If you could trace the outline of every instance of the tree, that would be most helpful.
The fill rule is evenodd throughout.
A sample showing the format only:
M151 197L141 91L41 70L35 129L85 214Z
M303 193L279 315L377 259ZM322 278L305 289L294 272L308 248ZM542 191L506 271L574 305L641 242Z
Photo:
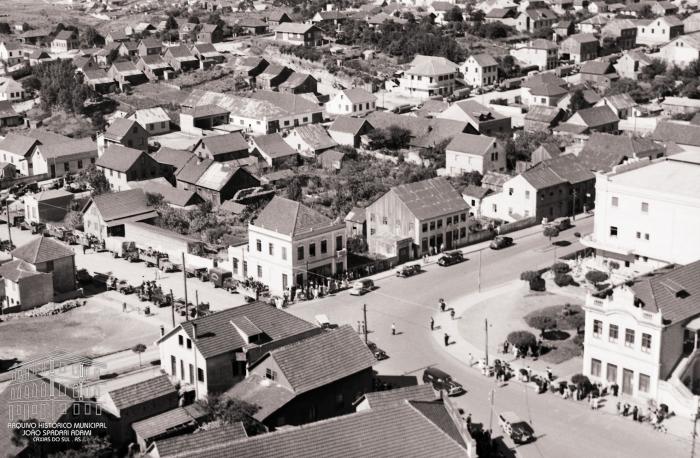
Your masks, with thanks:
M640 77L644 80L649 81L653 80L656 76L661 75L666 72L667 66L665 62L657 58L653 58L650 63L642 68Z
M588 108L589 106L588 102L585 99L582 89L577 89L572 93L569 104L568 109L569 112L574 113L582 109Z
M6 22L0 22L0 34L10 35L12 32L10 25Z
M602 282L606 281L609 277L607 273L597 270L591 270L586 273L585 278L591 283L595 285Z
M110 192L111 188L109 182L102 171L97 169L94 164L91 164L81 171L78 177L78 180L87 183L92 190L92 195L94 196Z
M534 315L525 318L528 325L540 331L540 336L544 339L545 332L548 330L557 328L557 322L553 317L545 315Z
M520 278L521 280L530 282L531 281L536 278L540 278L540 273L536 271L525 271L521 273Z
M543 235L548 238L551 243L552 238L554 238L558 237L559 233L559 229L554 226L546 226L543 231Z
M585 315L583 311L579 313L574 313L565 317L565 320L568 326L576 330L577 334L581 334L581 330L585 325Z
M80 36L83 43L88 47L92 47L98 45L104 44L104 39L97 31L94 27L88 27Z
M72 210L66 214L64 218L63 223L66 229L73 230L83 230L83 224L82 213L78 211Z
M224 424L234 424L241 421L249 437L260 433L265 432L265 427L252 417L261 408L258 406L239 399L228 397L223 394L218 396L210 396L204 401L199 402L205 408L212 418Z
M528 331L515 331L508 334L507 341L511 344L519 348L527 348L536 345L537 341L535 335Z
M638 103L647 103L649 100L649 90L643 89L637 81L627 78L622 78L612 82L605 93L606 96L620 94L628 94Z
M476 25L480 25L484 23L485 21L486 15L483 11L479 9L474 9L470 14L470 21Z
M139 366L140 368L142 364L141 357L142 353L146 352L147 347L143 344L140 343L135 345L132 349L133 352L138 354L139 360Z
M511 55L507 55L500 59L499 60L499 70L502 78L508 78L512 76L514 72L516 65L515 59Z
M298 176L294 176L290 181L287 186L287 198L291 200L297 201L301 201L302 195L302 181Z
M199 17L195 15L191 15L188 19L188 23L195 24L200 24L200 22Z
M458 6L454 6L453 8L448 11L447 12L444 17L446 21L451 22L463 22L463 18L462 11Z
M178 25L173 15L169 15L166 20L165 26L165 30L176 30L178 29Z
M396 125L392 125L387 128L385 136L385 144L387 148L396 150L407 147L410 141L411 135L409 130Z

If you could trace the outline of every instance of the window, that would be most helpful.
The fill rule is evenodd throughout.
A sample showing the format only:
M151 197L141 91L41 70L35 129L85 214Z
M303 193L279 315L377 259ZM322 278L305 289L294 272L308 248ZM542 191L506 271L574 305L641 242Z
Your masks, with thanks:
M646 241L647 239L647 242L650 238L650 237L649 233L645 233L644 237Z
M171 355L171 375L176 376L177 362L175 356Z
M232 260L233 268L233 273L238 274L238 264L239 262L237 258L233 258Z
M178 342L179 346L183 346L184 342L183 336L182 335L178 335Z
M70 169L69 164L67 161L65 164L64 162L64 170L65 172L69 172Z
M204 382L204 371L200 368L199 367L197 371L198 373L198 381L203 382Z
M262 243L260 239L257 239L256 242L256 248L258 252L261 252L262 250Z
M616 383L617 381L617 366L613 364L608 363L607 365L607 369L606 378L609 383Z
M527 190L525 192L525 199L529 199L530 197L530 192L531 191Z
M310 257L314 257L316 254L316 247L315 243L311 243L309 246L309 255Z
M646 333L642 333L642 337L641 341L642 351L647 352L647 353L651 351L651 339L652 339L651 335Z
M372 213L370 215L370 222L374 222L375 220L375 215L376 214Z
M273 256L274 254L274 245L271 243L269 243L268 246L268 251L270 256Z
M258 265L257 268L257 274L258 278L262 278L262 266Z
M625 336L625 345L631 348L634 344L635 338L635 331L631 329L626 329Z
M303 260L304 258L304 248L303 246L299 246L297 250L297 256L299 260Z
M513 188L509 188L508 193L509 195L513 195L514 191L514 189Z
M77 164L78 169L82 169L83 167L83 161L78 159Z
M442 228L443 224L443 220L442 219L438 219L437 222L437 227L438 229Z
M648 213L649 209L649 204L646 202L642 202L641 205L641 211L644 213Z
M191 349L192 347L192 343L191 339L187 338L186 341L186 345L187 349Z
M618 197L613 196L611 200L612 200L611 205L614 207L618 207L618 201L619 203Z
M601 361L597 359L592 359L591 362L591 375L596 377L600 377L601 373Z
M388 219L386 216L382 218L382 223L383 225L387 225L388 223Z
M274 381L275 379L276 381L277 377L276 371L273 370L269 368L267 368L266 371L266 378L267 378Z
M641 238L641 232L637 231L636 234L636 238L639 239Z
M446 225L449 226L452 224L452 218L451 216L446 218Z
M461 223L462 222L466 222L466 213L462 213L460 216Z
M340 251L343 250L343 237L341 236L337 236L336 239L336 251Z
M609 327L609 341L615 343L613 342L617 342L619 333L619 327L616 325L611 324Z
M192 384L194 383L194 368L192 364L189 364L189 383Z
M282 259L285 260L287 259L287 251L286 247L282 247Z
M645 393L649 392L650 378L648 375L642 374L640 372L639 377L638 388L640 392L644 392Z
M435 230L435 223L436 225L435 221L430 221L430 229L431 231Z
M593 332L595 337L599 337L602 333L602 329L603 325L602 326L602 321L598 320L594 320L593 325Z
M610 236L613 237L617 237L618 233L618 228L615 226L610 226Z
M327 253L327 242L326 240L322 240L320 243L320 250L321 254L323 254Z

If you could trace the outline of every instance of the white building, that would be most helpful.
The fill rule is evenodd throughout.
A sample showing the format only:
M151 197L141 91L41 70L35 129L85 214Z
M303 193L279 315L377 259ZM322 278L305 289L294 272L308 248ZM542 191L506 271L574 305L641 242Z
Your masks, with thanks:
M399 90L409 96L421 99L428 99L435 96L450 96L455 89L457 78L461 77L458 65L443 57L416 55L409 68L399 80Z
M340 91L333 96L324 106L325 110L328 114L335 115L363 116L375 110L376 106L376 97L367 91L361 88L353 88Z
M683 34L683 22L675 16L665 16L649 20L641 20L637 21L637 33L636 44L656 45L669 42L678 36Z
M586 320L585 325L583 372L593 382L600 382L607 386L617 384L623 396L633 397L644 406L649 398L666 405L678 415L689 416L695 413L699 397L698 337L700 323L700 260L686 266L663 270L654 275L639 278L632 283L623 284L607 291L588 296L584 307Z
M281 294L285 289L311 282L319 283L347 270L347 251L345 247L345 224L341 221L332 221L327 217L297 202L282 197L274 197L249 227L248 245L229 248L229 253L233 274L237 278L251 277L267 285L273 294Z
M476 171L483 175L489 171L505 171L506 163L506 158L501 146L496 138L480 135L475 135L462 133L455 136L446 147L446 165L447 173L451 176L458 176L468 172Z
M20 83L11 78L0 77L0 101L19 102L25 98L25 91Z
M464 76L465 81L471 86L480 87L496 84L498 80L498 64L494 58L488 54L476 54L470 56L462 65L460 69Z
M675 65L682 68L686 67L690 62L700 59L700 32L680 36L660 48L659 58L670 65Z
M636 273L644 273L669 263L687 264L700 258L700 245L698 241L698 229L700 220L700 153L687 152L650 162L642 162L615 167L611 173L596 175L596 209L593 233L580 239L584 245L594 248L600 258L614 260Z
M512 56L524 66L537 66L540 71L555 69L558 65L559 55L556 43L543 39L538 39L525 43L515 45L515 49L510 49L510 55Z
M140 125L144 127L150 136L165 134L170 132L170 118L163 108L159 107L153 107L155 108L141 109L137 110L126 118L138 122Z

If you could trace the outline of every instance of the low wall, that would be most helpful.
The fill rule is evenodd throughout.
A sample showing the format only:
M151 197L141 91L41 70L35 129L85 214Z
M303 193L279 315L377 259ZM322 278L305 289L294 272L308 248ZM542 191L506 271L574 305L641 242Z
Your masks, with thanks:
M523 229L537 225L539 223L535 217L530 217L524 219L501 225L498 230L499 234L505 234Z

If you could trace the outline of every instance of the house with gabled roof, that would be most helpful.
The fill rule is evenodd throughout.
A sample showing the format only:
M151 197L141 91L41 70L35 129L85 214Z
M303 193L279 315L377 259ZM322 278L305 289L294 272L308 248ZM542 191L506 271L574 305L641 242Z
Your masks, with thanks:
M174 437L179 437L184 434L188 434L193 432L207 421L210 416L204 407L197 403L196 403L172 409L151 417L133 423L132 427L140 451L145 452L149 449L154 442ZM222 426L225 430L234 429L227 426ZM237 422L233 427L243 424ZM244 433L242 437L246 437Z
M161 135L170 131L170 118L167 112L161 107L154 107L152 108L138 109L131 113L126 118L137 122L147 131L149 135Z
M682 68L686 67L692 62L700 58L700 30L695 32L680 36L661 46L659 58L668 64L672 64Z
M248 437L242 422L238 422L231 424L226 424L206 429L201 429L189 434L178 435L174 437L156 437L150 447L146 450L151 457L158 458L175 458L183 453L190 453L195 454L206 451L211 448L212 444L217 444L222 446L236 441Z
M92 235L103 241L107 236L124 236L124 222L129 221L149 221L158 216L157 212L148 204L145 192L141 188L93 196L83 209L83 224L85 233Z
M180 46L168 47L163 55L163 59L170 64L173 69L178 72L185 72L198 69L200 65L200 62L185 45L178 45Z
M21 260L32 266L33 270L51 275L52 285L52 291L62 293L74 291L76 287L75 278L75 271L74 252L71 247L53 238L47 237L42 235L19 247L12 251L13 257Z
M22 125L24 121L24 116L16 111L12 105L11 101L0 101L0 127L12 127Z
M51 43L51 53L64 53L79 48L78 33L72 30L63 30L54 37Z
M242 159L248 156L249 145L240 132L233 132L228 134L208 136L202 137L192 150L193 153L202 159L209 159L220 162L224 162L237 159Z
M675 38L683 34L684 28L683 22L676 16L671 15L650 19L642 19L637 21L637 37L636 44L657 45L669 42Z
M332 115L338 115L361 116L365 115L370 112L375 110L376 106L376 96L361 88L352 88L339 91L331 97L329 101L325 104L324 108L326 112Z
M52 275L48 273L37 272L32 265L20 259L14 259L1 265L0 266L0 289L2 293L2 298L0 305L4 313L12 313L31 309L44 305L53 300L54 294L53 288Z
M152 37L148 37L139 41L137 47L138 51L138 55L142 56L151 55L160 55L162 51L163 46L162 42L158 39Z
M107 72L108 76L118 83L123 88L142 84L148 82L148 78L132 61L115 61L110 67Z
M462 133L455 136L448 144L445 149L446 159L446 170L449 176L460 176L465 173L476 171L482 175L486 172L492 170L501 172L506 170L506 158L501 144L493 137Z
M529 132L548 131L557 126L559 122L565 118L565 112L557 106L534 105L530 107L529 111L524 115L524 130Z
M511 118L502 115L493 109L485 106L473 100L464 100L454 104L437 116L440 119L446 119L468 123L479 133L483 135L493 135L501 133L509 133L511 130Z
M555 132L564 135L572 135L576 136L589 135L594 132L603 132L614 133L618 132L619 118L609 107L605 106L597 106L580 110L574 113L566 122L561 124L554 129Z
M204 399L208 396L225 392L246 377L248 365L258 359L270 349L297 341L305 337L322 332L320 328L283 310L272 307L263 302L253 302L180 323L157 340L160 356L160 367L171 380L189 391L194 390L196 399Z
M589 33L580 33L567 37L560 45L559 54L562 59L568 59L578 64L598 57L599 45L599 41L597 37Z
M97 138L98 152L100 156L104 153L107 147L112 144L117 144L131 148L135 148L144 151L148 151L148 140L149 134L147 130L136 120L124 118L116 118L106 129L104 133L99 133Z
M285 22L292 22L292 20L288 13L282 10L278 10L271 13L266 17L266 21L270 27L275 27Z
M39 193L29 194L24 196L24 208L25 220L30 222L53 223L63 222L66 214L70 211L74 196L74 194L62 189L52 189L52 190L37 192Z
M323 33L321 29L312 24L307 24L291 22L282 22L274 28L275 40L291 44L307 46L321 46L323 43Z
M259 406L253 417L271 429L287 425L298 425L343 415L354 411L353 403L359 395L371 391L373 386L373 367L378 361L350 325L344 325L337 329L327 330L286 345L271 349L249 364L247 377L227 391L227 395Z
M525 43L515 44L514 48L510 50L510 55L524 66L537 66L540 71L555 69L558 65L559 49L556 43L543 39L536 39Z
M299 153L287 143L280 133L273 133L271 134L257 136L252 138L252 145L251 154L258 157L265 168L270 168L275 169L284 168L297 163L299 158Z
M17 42L11 41L0 41L0 61L4 62L8 66L12 67L22 62L24 58L21 44Z
M656 159L664 156L665 148L649 138L627 135L614 135L595 131L589 138L578 155L579 161L589 170L607 172L628 161L636 161L644 159Z
M118 447L124 446L130 442L134 441L136 437L132 428L134 423L165 412L177 407L179 399L178 391L166 374L110 390L100 395L97 400L107 421L110 441Z
M244 17L237 21L237 25L243 30L243 32L249 35L259 35L264 34L268 32L269 24L266 22L256 17Z
M366 207L367 225L367 240L370 253L378 254L402 263L410 259L418 259L427 253L452 249L467 243L468 217L469 208L459 192L444 178L434 178L413 183L393 187L386 193Z
M597 88L605 89L609 88L611 84L619 79L619 77L612 63L607 60L593 60L591 61L587 61L582 64L580 70L580 81L583 83L591 83Z
M33 155L37 147L44 142L55 144L73 140L68 137L38 130L31 130L23 134L19 134L11 132L6 135L0 142L0 159L4 162L8 162L16 167L17 171L24 175L34 175Z
M229 257L233 264L234 278L244 278L250 276L264 283L276 294L280 294L289 288L295 290L346 271L347 267L347 255L344 223L332 220L326 216L298 202L275 196L249 226L248 237L248 244L241 247L233 247L229 249Z
M213 63L223 63L225 59L224 55L217 51L213 44L209 43L197 43L192 46L190 50L195 57L202 61Z
M700 125L689 123L669 121L659 121L651 135L652 139L668 147L674 146L686 151L700 151Z
M536 33L543 29L552 28L558 20L557 15L551 10L547 8L530 8L520 13L515 20L515 28L521 32Z
M107 71L103 69L98 69L94 70L88 70L83 73L83 81L88 85L96 92L100 94L106 94L114 91L118 87L118 83L114 81L114 79L108 75Z
M139 54L139 42L132 40L127 40L129 41L124 41L119 44L118 48L118 55L125 58L129 59L136 58Z
M539 73L528 78L522 83L521 90L521 97L522 103L530 107L541 105L551 107L558 106L562 101L569 94L568 83L553 73Z
M349 146L356 148L360 146L362 136L365 135L375 128L366 119L347 116L338 116L328 128L329 135L339 144Z
M119 29L108 32L105 36L105 43L108 44L116 42L121 42L128 41L130 37L128 37L123 29Z
M612 21L611 21L602 28L601 35L603 39L608 38L613 39L616 45L617 49L624 50L635 48L637 35L637 28L635 23L629 19L617 19Z
M115 191L121 191L131 189L130 182L156 178L163 176L166 171L152 156L141 150L126 147L116 144L111 144L106 149L104 153L99 157L95 163L97 170L102 171L110 185L110 188Z
M51 142L43 143L37 146L32 154L33 174L48 174L49 178L61 177L73 173L78 173L94 162L98 156L98 149L95 141L88 137L80 139L71 139L68 141L56 143Z
M281 92L286 92L294 94L298 94L315 93L317 90L317 80L311 74L300 72L292 72L286 79L277 86L277 89Z
M25 92L22 84L9 77L0 77L0 101L19 102L25 98Z
M620 94L615 94L606 96L596 103L597 106L606 105L621 119L627 119L628 117L635 116L635 111L640 105L627 93L622 93Z
M489 86L498 82L498 63L490 54L482 53L472 55L460 66L460 70L464 76L464 79L468 85L475 87Z
M260 186L260 181L237 161L219 162L208 159L203 160L194 155L181 170L176 173L177 188L198 193L201 197L211 202L215 207L230 199L240 190Z
M201 28L197 32L197 42L206 43L217 43L222 41L223 37L223 31L219 24L211 24L207 23L201 25Z
M319 124L308 124L310 125L300 126L295 128L283 139L287 144L298 152L301 156L310 157L314 157L318 154L326 150L333 148L337 145L336 141L330 136L324 127Z

